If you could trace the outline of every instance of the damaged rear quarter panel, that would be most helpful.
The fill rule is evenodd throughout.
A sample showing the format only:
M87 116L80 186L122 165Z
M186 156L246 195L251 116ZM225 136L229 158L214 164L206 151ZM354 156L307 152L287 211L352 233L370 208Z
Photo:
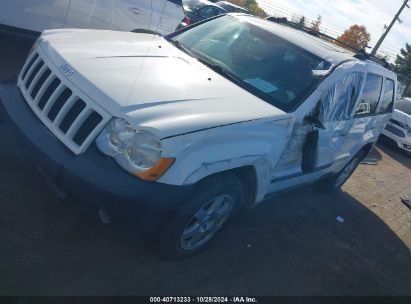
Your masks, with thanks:
M294 121L290 115L281 115L274 118L266 118L214 128L168 138L163 140L163 149L164 157L173 157L177 159L173 165L159 181L167 184L182 185L193 184L212 174L246 166L252 166L255 170L257 181L256 202L262 200L268 188L272 171L279 159L289 139Z

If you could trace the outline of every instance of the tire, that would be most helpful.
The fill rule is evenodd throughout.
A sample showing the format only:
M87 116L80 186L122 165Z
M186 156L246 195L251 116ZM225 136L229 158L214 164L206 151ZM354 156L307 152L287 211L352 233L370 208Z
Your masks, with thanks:
M355 156L354 156L346 166L336 174L323 180L322 180L320 185L323 191L328 192L335 192L340 191L341 188L344 184L350 177L356 169L365 156L363 151L361 151Z
M240 180L234 174L228 173L208 178L201 182L195 189L193 193L182 207L174 213L158 232L158 237L154 238L157 247L164 258L173 260L185 258L194 255L206 248L213 240L215 236L235 211L241 201L243 194L243 186Z

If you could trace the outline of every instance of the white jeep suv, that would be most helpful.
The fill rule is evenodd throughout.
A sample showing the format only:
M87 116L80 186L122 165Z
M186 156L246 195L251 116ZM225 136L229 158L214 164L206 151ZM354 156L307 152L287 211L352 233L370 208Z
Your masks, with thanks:
M163 38L155 35L91 30L46 30L37 41L19 76L17 85L3 84L0 93L3 114L23 132L28 140L23 143L28 155L60 190L99 207L99 212L112 220L131 221L143 231L156 236L156 243L167 257L183 257L196 253L208 244L239 206L253 206L261 202L269 195L321 180L324 188L335 191L348 179L361 160L371 149L391 115L397 85L396 74L366 58L365 54L356 55L318 38L286 26L246 15L224 15L195 25Z

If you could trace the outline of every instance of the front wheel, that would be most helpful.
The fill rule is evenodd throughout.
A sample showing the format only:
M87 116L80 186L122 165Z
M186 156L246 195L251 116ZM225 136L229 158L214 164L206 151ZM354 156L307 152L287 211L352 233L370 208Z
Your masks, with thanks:
M169 220L162 228L159 234L158 245L162 255L166 258L171 259L178 259L190 256L199 252L209 245L213 239L234 212L242 198L243 192L243 187L241 182L234 174L226 174L219 176L211 177L200 183L191 197Z
M364 152L360 152L350 160L350 161L341 171L334 175L322 181L321 186L324 191L328 192L332 192L339 191L340 189L343 185L350 177L356 169L362 160L364 156Z

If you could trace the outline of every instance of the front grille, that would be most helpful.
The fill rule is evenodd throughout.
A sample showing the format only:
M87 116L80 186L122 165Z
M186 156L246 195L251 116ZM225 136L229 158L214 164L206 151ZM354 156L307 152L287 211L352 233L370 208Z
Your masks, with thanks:
M28 59L20 74L19 81L19 87L24 97L31 108L40 119L50 130L55 135L76 154L83 152L110 119L110 115L102 109L86 96L79 96L83 93L76 94L73 87L67 83L65 76L60 76L60 72L53 66L48 66L45 62L40 53L34 52Z
M386 130L391 133L399 137L400 137L404 138L406 133L401 130L390 124L388 124L385 126L385 130Z

